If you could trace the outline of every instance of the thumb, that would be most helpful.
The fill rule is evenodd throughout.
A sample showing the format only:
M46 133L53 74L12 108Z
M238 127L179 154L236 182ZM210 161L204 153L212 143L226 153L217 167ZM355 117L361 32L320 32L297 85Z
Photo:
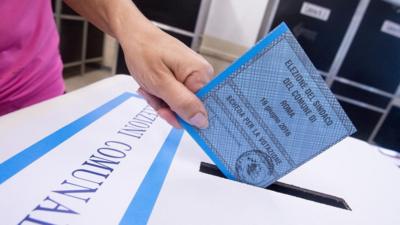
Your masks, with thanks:
M183 84L175 79L171 77L164 84L160 86L157 94L171 109L187 122L192 125L199 128L208 128L208 118L206 110L199 98L193 93Z

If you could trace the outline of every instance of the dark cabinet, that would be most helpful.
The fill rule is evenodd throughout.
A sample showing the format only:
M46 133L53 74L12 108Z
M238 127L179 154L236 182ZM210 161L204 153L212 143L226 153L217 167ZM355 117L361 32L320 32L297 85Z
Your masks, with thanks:
M274 19L272 27L277 26L280 22L285 22L289 27L311 60L318 69L325 72L329 71L353 16L360 0L310 0L306 1L298 0L284 0L279 3Z
M60 52L64 65L64 75L72 75L84 73L91 69L100 67L102 63L103 57L104 33L89 23L84 18L80 16L66 4L60 0L53 0L52 3L55 19L57 23L60 36Z
M381 128L377 134L374 140L376 143L382 146L387 148L397 150L399 153L400 151L400 107L391 107L389 112Z
M373 0L270 0L262 24L259 37L269 29L274 27L282 21L286 22L311 60L324 76L326 82L338 99L358 130L355 137L393 149L400 151L400 63L400 3L393 3L396 1Z
M210 0L172 0L168 1L156 0L135 0L134 2L136 5L146 17L152 21L164 31L179 40L187 46L197 50L205 25L210 3ZM130 74L125 64L123 52L121 48L119 50L117 64L117 73L124 74Z
M376 88L392 94L395 93L400 82L400 12L398 8L385 1L371 1L364 17L355 37L347 54L340 70L338 76L344 77L350 80Z

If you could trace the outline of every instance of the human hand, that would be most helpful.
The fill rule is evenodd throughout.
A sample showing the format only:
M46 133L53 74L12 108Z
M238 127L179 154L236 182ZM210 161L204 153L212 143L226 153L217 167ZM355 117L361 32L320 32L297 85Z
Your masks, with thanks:
M200 128L208 127L207 111L201 102L193 93L197 91L208 82L213 74L213 70L210 64L203 58L182 43L162 31L150 22L138 9L135 5L132 0L121 0L117 1L101 0L82 1L80 0L63 0L70 6L102 30L116 38L121 45L124 52L126 63L130 72L140 86L139 93L141 93L152 107L156 109L160 116L175 127L180 127L175 115L175 113L191 124Z
M130 34L119 40L123 49L127 66L130 72L140 86L138 91L159 114L164 119L173 126L179 128L181 127L176 118L175 113L181 117L187 122L199 128L206 128L208 125L207 113L205 108L201 101L193 94L209 82L213 74L213 68L205 59L176 39L162 31L149 22L141 24L140 33L135 28L135 33Z

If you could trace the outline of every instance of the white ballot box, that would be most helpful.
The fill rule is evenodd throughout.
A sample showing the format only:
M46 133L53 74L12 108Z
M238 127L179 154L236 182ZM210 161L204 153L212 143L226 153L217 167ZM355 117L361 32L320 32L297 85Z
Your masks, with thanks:
M225 179L199 147L183 130L173 129L157 115L135 91L138 86L130 76L117 75L76 91L10 114L0 118L0 224L97 224L210 225L214 224L277 225L382 224L400 225L400 171L391 161L380 154L376 147L352 138L346 139L265 189Z

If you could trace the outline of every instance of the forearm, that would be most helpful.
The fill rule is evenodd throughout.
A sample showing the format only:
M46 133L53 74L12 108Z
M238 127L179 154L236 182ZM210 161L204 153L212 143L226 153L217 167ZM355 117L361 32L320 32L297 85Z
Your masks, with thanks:
M68 5L103 31L114 37L122 43L125 39L132 38L136 39L135 36L143 35L146 31L155 30L155 26L151 24L151 22L144 17L131 0L64 0Z

